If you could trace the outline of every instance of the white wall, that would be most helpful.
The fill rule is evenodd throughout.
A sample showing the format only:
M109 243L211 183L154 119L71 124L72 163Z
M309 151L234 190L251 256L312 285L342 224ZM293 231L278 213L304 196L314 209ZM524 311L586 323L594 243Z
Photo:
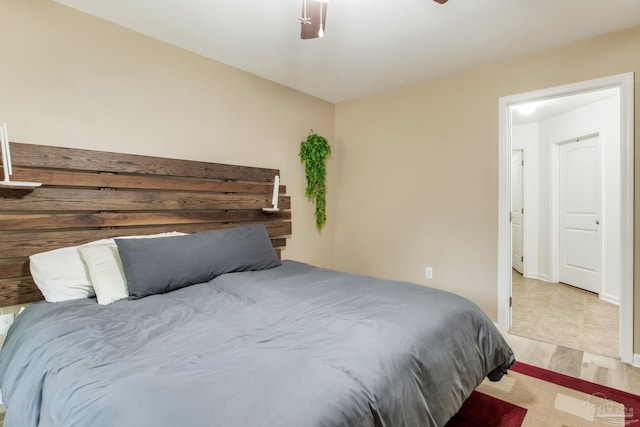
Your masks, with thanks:
M619 96L613 96L534 124L513 126L513 148L525 148L525 276L544 280L551 280L551 187L551 148L553 144L598 132L602 146L603 195L602 228L602 267L603 287L601 298L618 304L620 296L620 274L618 262L620 258L620 177L619 171L620 151Z

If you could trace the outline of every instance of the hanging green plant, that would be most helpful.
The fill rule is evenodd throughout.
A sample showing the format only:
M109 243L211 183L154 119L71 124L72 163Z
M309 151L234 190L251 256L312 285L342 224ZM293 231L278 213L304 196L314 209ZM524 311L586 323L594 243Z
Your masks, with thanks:
M301 142L299 157L305 165L305 170L307 185L305 190L305 194L308 199L315 203L315 216L317 229L321 230L326 222L326 158L331 152L331 147L325 137L319 135L312 130L306 140Z

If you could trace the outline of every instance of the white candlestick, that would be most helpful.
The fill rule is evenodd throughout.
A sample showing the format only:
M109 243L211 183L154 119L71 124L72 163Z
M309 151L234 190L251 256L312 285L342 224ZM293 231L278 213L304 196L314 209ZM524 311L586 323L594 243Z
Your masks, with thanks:
M13 175L12 166L12 162L10 148L6 122L3 122L3 130L6 147L7 158L8 170L9 175Z
M0 142L2 154L3 166L3 181L7 182L10 178L9 163L10 163L8 151L8 142L6 134L6 123L3 123L0 129Z
M280 176L276 175L274 181L274 185L272 201L273 209L278 209L278 205L279 185L279 177Z

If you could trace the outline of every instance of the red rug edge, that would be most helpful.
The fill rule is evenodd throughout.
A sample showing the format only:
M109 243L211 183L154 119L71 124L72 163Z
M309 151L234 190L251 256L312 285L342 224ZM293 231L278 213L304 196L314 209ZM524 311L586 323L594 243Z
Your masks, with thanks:
M447 423L444 427L475 427L479 425L489 426L491 425L503 427L520 427L522 424L527 413L527 409L516 405L504 400L473 390L471 394L465 401L458 411Z
M627 407L634 407L640 409L640 396L627 392L566 375L516 361L511 367L510 370L532 377L585 393L590 394L600 393L604 394L607 399L613 400L623 404Z

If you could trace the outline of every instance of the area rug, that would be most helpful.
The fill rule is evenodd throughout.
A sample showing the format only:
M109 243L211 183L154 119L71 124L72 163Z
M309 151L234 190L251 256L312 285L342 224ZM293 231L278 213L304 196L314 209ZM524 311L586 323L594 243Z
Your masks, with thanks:
M501 381L494 383L487 380L480 385L465 402L459 412L447 423L446 427L468 427L472 426L493 427L538 427L542 426L557 427L640 426L640 396L628 393L525 364L518 361Z

